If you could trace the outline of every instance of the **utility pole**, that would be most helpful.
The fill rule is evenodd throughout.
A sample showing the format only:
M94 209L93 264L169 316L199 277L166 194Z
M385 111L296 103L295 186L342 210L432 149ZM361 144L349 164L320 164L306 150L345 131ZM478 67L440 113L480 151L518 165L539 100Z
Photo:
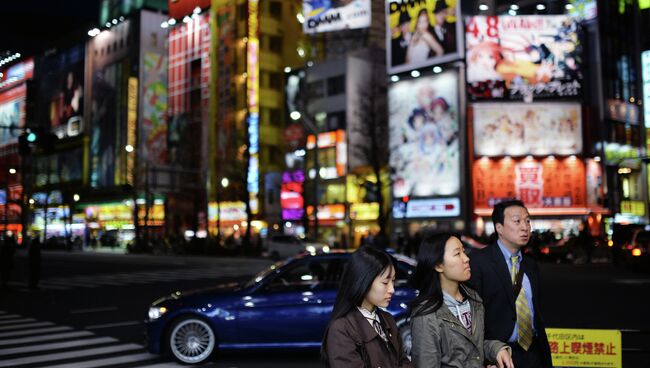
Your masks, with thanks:
M318 209L319 201L318 191L319 177L320 173L319 172L319 161L318 156L319 152L318 141L318 135L319 133L317 128L313 121L306 112L304 113L298 115L300 116L292 115L297 118L293 120L302 119L303 124L309 131L309 132L315 136L314 155L314 165L315 175L313 180L314 192L313 215L314 213L314 241L318 241L319 231Z

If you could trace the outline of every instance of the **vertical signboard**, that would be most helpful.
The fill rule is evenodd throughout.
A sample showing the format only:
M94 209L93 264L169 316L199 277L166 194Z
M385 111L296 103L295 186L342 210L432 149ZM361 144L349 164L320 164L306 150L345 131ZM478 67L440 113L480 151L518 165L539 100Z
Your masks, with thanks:
M137 111L138 91L138 79L134 77L130 77L128 81L127 100L127 132L126 143L127 141L126 150L126 183L132 185L134 184L135 154L134 150L136 146Z
M255 215L259 209L258 201L259 187L259 79L259 64L258 13L259 5L258 0L248 0L248 36L247 59L247 78L248 118L249 153L250 154L247 182L250 197L249 200L251 212Z
M390 164L394 171L393 192L395 197L413 196L418 197L450 196L459 194L460 188L459 110L458 97L458 73L454 69L440 74L396 83L390 86L389 95L389 136Z

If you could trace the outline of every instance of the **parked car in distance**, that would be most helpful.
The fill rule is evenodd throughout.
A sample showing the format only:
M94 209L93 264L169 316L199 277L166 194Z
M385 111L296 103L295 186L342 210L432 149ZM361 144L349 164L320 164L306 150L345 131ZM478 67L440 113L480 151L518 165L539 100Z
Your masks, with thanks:
M325 244L301 239L292 235L278 234L273 234L266 240L266 249L268 256L272 259L277 260L293 256L302 252L308 252L312 253L321 251L326 252L330 250L329 246Z
M319 349L331 313L344 267L350 256L350 252L336 250L329 253L305 253L274 264L263 270L247 282L218 285L208 289L185 292L177 292L156 301L150 306L146 321L146 345L149 351L155 354L170 353L177 360L186 364L199 364L209 359L216 350L287 349ZM410 330L407 320L407 303L416 296L415 290L407 286L407 281L414 270L415 260L394 253L396 268L395 292L387 310L394 316L408 352L410 351Z

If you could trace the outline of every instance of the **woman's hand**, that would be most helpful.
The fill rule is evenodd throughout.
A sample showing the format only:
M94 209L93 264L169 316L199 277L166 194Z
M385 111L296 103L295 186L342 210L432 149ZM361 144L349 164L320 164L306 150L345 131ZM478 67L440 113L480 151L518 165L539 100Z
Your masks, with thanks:
M507 348L503 348L498 352L497 357L497 364L499 368L514 368L514 364L511 357L510 353Z

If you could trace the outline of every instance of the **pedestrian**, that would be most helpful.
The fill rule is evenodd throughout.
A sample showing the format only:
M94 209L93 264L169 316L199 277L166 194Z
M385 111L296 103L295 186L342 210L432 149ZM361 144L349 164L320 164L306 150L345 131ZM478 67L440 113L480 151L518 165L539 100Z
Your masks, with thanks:
M328 327L325 332L321 355L326 366L332 368L365 367L412 367L403 349L401 337L393 317L379 308L387 308L394 291L395 268L391 256L384 251L373 247L365 246L358 249L353 253L345 268Z
M412 333L412 354L413 362L417 368L426 367L434 368L445 367L471 367L482 368L487 363L495 363L501 368L512 368L511 347L500 341L484 339L484 308L480 296L464 283L470 279L469 257L464 253L463 245L457 237L447 233L426 236L421 244L417 259L417 266L410 283L418 290L418 296L412 301L411 329Z
M40 278L41 266L41 243L39 237L35 237L31 240L28 251L29 265L29 289L37 289Z
M552 362L549 345L542 316L542 302L540 298L541 285L539 268L536 262L522 252L531 237L531 227L529 213L522 201L510 200L496 204L493 210L492 217L498 240L485 248L472 253L470 258L471 272L470 283L483 299L486 312L485 325L485 338L505 341L512 349L512 356L515 367L519 368L540 367L552 367Z

